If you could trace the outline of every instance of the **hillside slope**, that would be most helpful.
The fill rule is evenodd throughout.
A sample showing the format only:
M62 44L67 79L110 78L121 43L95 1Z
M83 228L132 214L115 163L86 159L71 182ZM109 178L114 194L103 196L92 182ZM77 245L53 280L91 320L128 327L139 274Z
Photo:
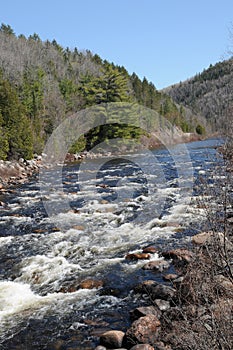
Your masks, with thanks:
M205 129L205 122L194 114L176 104L170 96L157 90L155 86L145 78L141 80L134 72L131 76L123 66L117 66L88 51L81 51L76 48L72 50L61 46L55 41L42 41L36 33L27 38L23 35L16 36L12 28L8 25L1 24L0 29L0 158L5 159L20 158L18 157L30 158L34 152L41 153L48 138L56 127L67 117L85 108L103 103L120 102L138 103L157 112L175 126L184 132L195 132L202 134ZM93 145L98 141L102 141L111 137L118 137L120 132L118 127L112 128L102 127L90 132L82 138L80 142L76 143L76 150L85 149ZM121 135L127 137L134 137L135 133L127 125Z
M192 78L180 83L167 88L163 91L171 96L176 102L192 109L195 113L203 115L211 124L213 129L214 130L218 129L222 122L223 118L226 115L227 111L233 103L233 58L220 62L214 65L210 65L210 67Z

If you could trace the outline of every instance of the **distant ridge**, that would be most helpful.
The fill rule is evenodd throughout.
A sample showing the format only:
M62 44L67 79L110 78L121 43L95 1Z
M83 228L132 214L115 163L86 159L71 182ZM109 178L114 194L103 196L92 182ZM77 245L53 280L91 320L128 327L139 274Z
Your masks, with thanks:
M190 108L195 113L200 114L205 117L212 126L213 130L218 129L233 103L233 56L230 59L219 62L215 65L211 65L201 73L185 81L171 86L163 90L163 92L169 94L172 98L176 102Z

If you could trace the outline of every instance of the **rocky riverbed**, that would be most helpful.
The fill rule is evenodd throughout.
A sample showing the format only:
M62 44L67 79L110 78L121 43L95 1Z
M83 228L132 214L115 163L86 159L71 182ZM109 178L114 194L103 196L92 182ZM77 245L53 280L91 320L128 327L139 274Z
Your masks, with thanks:
M182 149L178 146L170 150L162 149L154 151L147 156L143 153L125 155L123 159L91 158L85 164L72 162L61 169L60 165L47 171L43 183L51 181L44 194L37 176L33 176L30 181L2 191L1 200L3 204L1 212L0 263L0 297L2 301L0 313L1 321L0 339L3 349L15 349L92 350L98 347L119 349L119 337L123 337L121 347L129 349L137 345L136 349L148 344L147 348L199 349L193 342L199 334L196 329L200 321L200 305L204 310L204 328L216 338L217 331L210 322L211 308L218 300L212 292L219 289L215 282L229 284L224 278L230 278L216 265L214 275L207 262L215 256L208 258L209 246L195 249L190 242L193 235L202 230L207 208L212 202L206 195L201 203L190 199L186 179L190 180L197 200L202 197L196 188L202 178L211 190L215 182L220 183L221 177L213 177L212 171L216 157L216 139L190 144L184 150L189 159L185 164ZM110 346L102 335L110 331L117 331L118 343ZM47 213L44 208L50 205L61 210L55 213ZM207 299L210 304L205 305L207 284L212 286ZM152 343L149 330L156 335ZM69 208L63 211L64 203L69 203ZM155 165L154 173L146 171ZM185 172L193 164L193 172ZM187 346L179 345L186 339ZM203 241L203 236L198 237L199 242ZM36 162L41 167L39 158ZM144 335L139 340L139 333ZM62 181L57 182L59 175Z

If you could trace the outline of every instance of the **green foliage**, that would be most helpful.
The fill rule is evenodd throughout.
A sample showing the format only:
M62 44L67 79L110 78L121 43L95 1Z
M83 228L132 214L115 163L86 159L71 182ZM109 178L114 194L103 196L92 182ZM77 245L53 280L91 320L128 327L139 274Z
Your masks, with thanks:
M95 77L88 75L84 76L80 81L79 90L86 103L85 102L86 106L91 106L97 104L112 102L119 102L130 101L129 89L128 89L126 77L117 69L111 65L107 65L105 69L103 69L99 77Z
M206 133L205 130L204 126L203 126L199 124L198 124L196 128L196 133L200 135L204 135Z
M5 25L7 24L2 23L0 28L0 32L2 32L7 35L12 35L14 36L15 34L13 30L10 25Z
M72 110L72 108L74 104L73 100L75 99L76 94L77 90L77 86L76 85L72 80L65 78L59 82L59 87L62 95L65 101L66 105L66 111Z
M30 123L24 113L24 109L17 95L16 91L9 82L1 78L0 79L0 102L1 124L0 134L1 140L1 144L3 147L1 150L1 157L4 159L8 158L12 158L16 159L22 157L27 159L32 158L33 153L32 144L32 136L30 127Z
M38 34L34 33L33 35L30 35L28 39L31 40L37 41L37 42L41 41L41 40Z
M35 118L41 114L43 110L44 88L44 84L43 79L44 81L45 72L40 68L36 68L38 69L27 69L24 71L23 78L22 88L21 93L21 97L27 113L30 117L31 118Z
M182 121L180 124L181 128L183 132L187 133L191 131L190 129L190 125L185 121Z
M86 148L86 139L83 134L82 136L80 136L78 140L70 147L69 152L70 153L76 154L77 153L84 151Z
M6 160L9 149L9 146L8 139L6 131L3 127L3 119L1 113L0 114L0 159Z

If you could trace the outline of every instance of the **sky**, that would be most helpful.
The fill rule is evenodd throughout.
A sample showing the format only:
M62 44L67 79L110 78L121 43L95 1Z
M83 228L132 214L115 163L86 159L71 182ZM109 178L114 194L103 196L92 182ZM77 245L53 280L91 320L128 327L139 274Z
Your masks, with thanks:
M142 80L144 76L155 85L158 90L189 78L209 67L209 65L227 58L227 54L230 44L230 28L233 32L233 0L64 0L10 0L6 1L2 0L0 8L0 23L9 24L14 30L16 35L23 34L27 37L32 34L37 33L42 40L56 40L59 44L66 48L84 50L87 49L99 55L104 59L126 68L131 75L134 71Z

